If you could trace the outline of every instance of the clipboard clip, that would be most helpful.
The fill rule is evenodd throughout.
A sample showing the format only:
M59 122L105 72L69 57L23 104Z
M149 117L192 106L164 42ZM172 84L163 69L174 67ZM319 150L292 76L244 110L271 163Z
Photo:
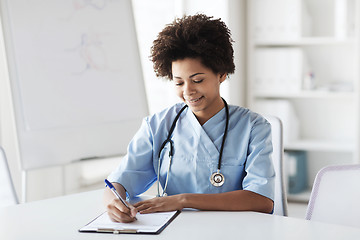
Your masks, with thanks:
M101 233L111 233L115 234L126 233L135 233L139 232L135 229L121 229L105 228L98 228L97 231Z

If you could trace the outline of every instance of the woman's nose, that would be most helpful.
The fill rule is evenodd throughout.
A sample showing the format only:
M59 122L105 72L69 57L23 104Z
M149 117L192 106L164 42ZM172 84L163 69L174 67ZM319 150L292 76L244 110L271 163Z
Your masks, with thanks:
M184 95L190 95L196 92L196 90L193 84L191 83L188 83L184 84Z

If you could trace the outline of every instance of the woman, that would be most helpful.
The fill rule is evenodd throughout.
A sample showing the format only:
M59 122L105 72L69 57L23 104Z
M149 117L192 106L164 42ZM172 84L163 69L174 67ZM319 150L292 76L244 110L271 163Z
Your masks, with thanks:
M194 208L202 210L225 210L271 212L273 208L274 174L271 157L272 149L270 124L261 116L245 108L229 105L220 96L220 85L234 70L232 41L229 29L220 19L213 19L202 14L180 18L166 26L159 34L153 45L151 57L157 77L165 77L174 82L176 94L182 102L144 119L141 127L129 144L128 152L116 170L108 177L122 197L132 197L144 192L159 179L163 192L159 191L159 197L137 203L128 208L108 190L105 191L104 200L109 216L113 221L128 222L134 221L137 212L146 213Z

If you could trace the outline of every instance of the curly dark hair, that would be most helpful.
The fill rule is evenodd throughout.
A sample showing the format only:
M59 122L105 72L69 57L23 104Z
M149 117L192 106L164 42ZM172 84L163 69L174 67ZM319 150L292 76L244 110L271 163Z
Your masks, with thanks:
M231 34L229 29L221 19L214 19L203 14L198 14L191 16L186 16L175 19L172 23L167 25L158 35L154 41L151 50L151 54L150 58L153 63L153 66L157 77L165 77L172 80L172 61L181 60L185 58L197 58L201 59L203 65L209 68L215 73L225 73L229 74L234 73L235 67L233 59L233 51Z

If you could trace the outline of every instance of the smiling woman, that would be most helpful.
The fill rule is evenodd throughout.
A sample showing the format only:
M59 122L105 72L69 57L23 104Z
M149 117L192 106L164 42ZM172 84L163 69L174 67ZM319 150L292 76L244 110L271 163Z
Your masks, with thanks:
M206 67L202 64L200 59L186 58L181 60L177 60L172 63L172 70L173 80L176 86L176 95L185 102L196 116L201 125L202 125L224 107L224 104L220 96L220 84L226 79L226 74L215 73L210 69Z
M132 205L128 208L107 189L103 198L110 217L114 221L126 222L134 221L134 210L143 213L177 210L184 208L194 208L204 210L226 210L272 212L274 193L274 171L271 158L272 149L270 124L261 116L245 108L227 104L220 94L220 86L234 70L232 41L230 31L222 21L202 14L179 18L164 28L154 42L151 56L157 76L165 77L174 83L176 95L183 101L145 118L139 130L129 144L127 153L117 169L108 178L122 196L133 197L146 191L156 181L159 189L162 185L163 193L158 192L159 197Z

